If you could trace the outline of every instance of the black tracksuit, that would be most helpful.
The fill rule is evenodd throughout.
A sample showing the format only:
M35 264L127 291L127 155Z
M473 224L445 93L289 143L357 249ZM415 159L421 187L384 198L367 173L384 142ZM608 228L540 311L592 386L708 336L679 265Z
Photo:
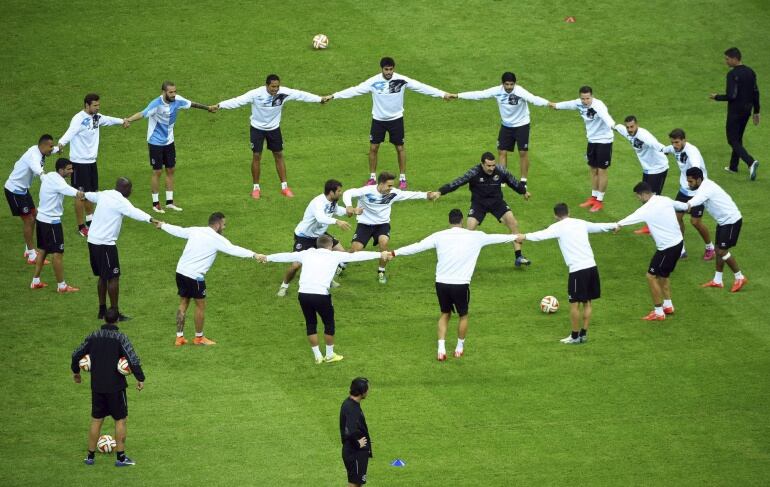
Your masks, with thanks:
M741 159L749 166L756 160L746 151L742 140L745 129L752 113L760 114L759 92L756 79L756 75L752 69L744 65L735 66L727 75L726 93L715 96L715 101L728 101L728 107L726 125L726 134L728 143L732 149L730 164L730 169L734 171L738 170L739 159Z

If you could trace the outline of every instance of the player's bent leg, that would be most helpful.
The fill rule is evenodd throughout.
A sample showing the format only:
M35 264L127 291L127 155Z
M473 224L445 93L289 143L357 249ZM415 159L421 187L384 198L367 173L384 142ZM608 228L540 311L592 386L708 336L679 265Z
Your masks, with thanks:
M499 165L504 166L502 167L507 167L507 158L508 152L509 151L500 149L499 151L498 149L498 159Z
M530 164L528 154L528 150L520 150L519 153L520 173L520 177L521 181L526 182L528 179L528 172Z
M370 173L376 173L377 164L378 160L378 152L380 145L379 143L377 144L370 144L370 149L368 154L369 162L369 169ZM370 178L370 182L366 184L375 184L377 181L371 182Z
M437 361L446 361L446 354L445 343L447 330L449 321L451 316L451 312L441 312L438 322L437 328L438 342Z
M175 346L181 346L186 345L187 341L184 337L184 330L187 310L190 302L190 298L186 297L180 297L180 301L179 306L176 313L176 335Z
M97 447L97 442L100 435L104 419L105 418L96 418L92 417L89 428L88 443L88 451L95 451Z
M466 310L465 314L459 315L458 326L458 340L454 354L454 358L461 358L464 353L464 343L467 332L468 325L469 319L469 315Z
M472 217L468 217L466 221L466 226L468 230L472 230L476 229L479 225L479 224L478 220Z
M125 451L125 443L127 435L127 418L123 418L115 421L115 431L116 451Z
M351 244L349 252L354 253L363 250L364 246L364 244L358 241L352 241ZM340 247L342 247L341 244Z
M217 343L204 335L204 324L205 318L206 298L194 299L196 308L195 311L195 321L196 335L194 341L193 340L194 345L214 345Z

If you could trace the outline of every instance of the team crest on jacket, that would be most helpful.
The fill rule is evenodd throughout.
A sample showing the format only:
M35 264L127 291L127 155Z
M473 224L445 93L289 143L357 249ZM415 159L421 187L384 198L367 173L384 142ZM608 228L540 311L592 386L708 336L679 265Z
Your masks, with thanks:
M273 97L272 98L271 102L271 106L281 106L283 102L283 100L289 95L285 94L278 94Z
M518 96L512 93L508 95L508 104L511 105L518 105L521 98Z
M407 81L405 80L390 80L388 85L389 89L389 93L396 93L400 92L407 83Z
M495 174L493 177L494 182L495 181L498 181L500 179L499 176L500 175Z
M592 120L594 119L597 113L592 107L587 109L586 114L587 118L591 119Z
M636 138L635 138L632 143L633 147L638 150L640 150L643 148L644 144L642 141Z

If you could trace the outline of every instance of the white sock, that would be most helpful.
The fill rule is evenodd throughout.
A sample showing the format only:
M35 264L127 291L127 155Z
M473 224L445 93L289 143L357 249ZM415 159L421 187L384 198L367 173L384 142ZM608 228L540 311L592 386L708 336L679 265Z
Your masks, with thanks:
M281 189L284 190L288 188L288 183L286 182L281 182Z
M686 249L684 245L684 243L682 249L680 256L681 255L687 254L686 253Z
M200 338L204 336L204 333L202 332L195 332L195 336L198 338Z
M281 286L279 287L283 288L287 288L287 289L289 288L289 284L285 282L282 282Z
M599 202L603 201L605 194L606 193L602 192L596 191L597 195L596 197Z
M715 275L713 281L718 284L722 284L723 282L723 273L721 272L715 272Z
M318 359L324 358L323 357L320 351L319 346L314 346L312 347L311 347L315 358Z
M28 260L35 260L37 256L37 253L35 249L30 249L27 256Z
M714 250L714 246L713 242L709 242L709 243L705 245L705 249L708 250Z
M743 279L744 277L741 271L739 271L735 273L734 276L736 280Z
M93 214L89 214L85 216L85 222L91 222L93 219Z
M153 204L155 204L159 203L159 194L157 193L152 193L152 198Z
M438 353L441 354L446 354L445 344L445 340L438 340Z
M342 262L344 263L339 263L338 266L342 269L346 269L347 265L347 263L346 263Z
M25 244L25 254L29 252L30 251L29 247Z
M668 299L670 300L664 300L663 302L663 306L666 307L673 307L673 305L672 300Z
M253 184L253 190L260 190L261 188L260 189L260 184L256 183L257 184Z
M659 316L660 316L664 315L663 308L664 307L661 307L655 306L654 309L655 314Z
M458 351L462 351L464 347L464 339L462 339L458 338L456 349Z
M176 332L176 336L179 337L183 337L184 335L184 333L182 332Z
M169 201L173 201L173 191L166 191L166 200Z
M378 267L378 272L385 272L386 269L383 267Z
M58 283L58 289L63 289L67 287L66 281L63 281Z
M591 192L591 196L595 198L598 196L599 192L595 190L592 190Z
M377 178L376 173L370 173L370 179L376 180Z
M40 278L38 277L33 277L32 282L32 284L39 284L40 282Z
M401 181L405 181L406 179L406 177L405 173L401 173L399 179Z
M326 345L326 356L327 358L331 358L334 354L334 346L332 345Z
M521 176L520 181L525 183L527 182L527 178L526 177L522 177Z

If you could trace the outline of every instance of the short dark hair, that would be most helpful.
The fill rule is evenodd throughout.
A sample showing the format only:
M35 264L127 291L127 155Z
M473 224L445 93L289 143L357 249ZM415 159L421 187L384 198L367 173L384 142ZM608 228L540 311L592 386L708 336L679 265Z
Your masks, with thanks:
M624 120L625 123L633 122L637 122L637 119L635 115L628 115Z
M670 139L678 139L682 140L686 139L686 135L684 130L680 128L674 128L668 135Z
M98 101L100 100L100 96L98 94L94 93L89 93L85 95L84 100L84 105L90 106L94 101Z
M44 134L42 135L41 135L38 141L38 145L39 145L47 141L53 141L53 137L49 134Z
M58 158L55 164L55 170L58 171L65 168L67 165L71 165L72 161L66 158Z
M274 81L276 81L280 82L280 77L276 74L269 74L266 78L265 84L268 85Z
M587 85L583 85L585 86L580 87L579 92L581 94L587 93L592 94L593 92L591 87Z
M638 194L653 193L652 188L647 182L642 181L635 185L633 189L634 193Z
M324 190L324 194L327 195L338 190L338 188L342 187L342 183L339 181L335 179L330 179L325 182Z
M225 219L225 215L221 212L213 212L209 217L208 221L208 225L212 225L218 223L224 219Z
M316 244L318 248L332 248L333 246L333 238L330 236L325 234L320 236L316 239Z
M119 318L120 314L117 308L112 307L108 309L107 309L104 315L104 319L106 323L113 324L117 322Z
M362 395L368 391L369 386L369 382L367 378L361 377L356 377L351 383L349 391L350 395L354 396L358 396Z
M516 78L515 74L512 72L504 72L501 77L501 81L504 83L507 82L513 82L515 83L517 79Z
M485 152L481 155L480 162L483 163L487 160L491 160L493 161L495 160L495 156L490 152L486 151L488 152Z
M162 84L162 91L167 91L168 87L172 86L176 86L176 84L172 81L168 80L164 80Z
M461 224L462 223L463 215L462 211L459 209L455 208L455 209L450 210L448 217L449 223L453 225Z
M704 179L703 171L698 167L692 167L686 170L686 177L690 177L694 179Z
M393 174L386 171L380 173L377 179L378 183L381 184L386 182L390 180L394 180L396 176Z
M568 204L561 202L563 203L557 203L554 207L554 214L558 217L564 217L568 215L569 213L569 209L567 205Z
M393 58L389 57L382 57L380 61L380 66L381 68L390 67L395 67L395 61Z
M724 53L724 55L730 58L736 59L740 61L742 57L740 50L736 47L732 47L727 49Z

